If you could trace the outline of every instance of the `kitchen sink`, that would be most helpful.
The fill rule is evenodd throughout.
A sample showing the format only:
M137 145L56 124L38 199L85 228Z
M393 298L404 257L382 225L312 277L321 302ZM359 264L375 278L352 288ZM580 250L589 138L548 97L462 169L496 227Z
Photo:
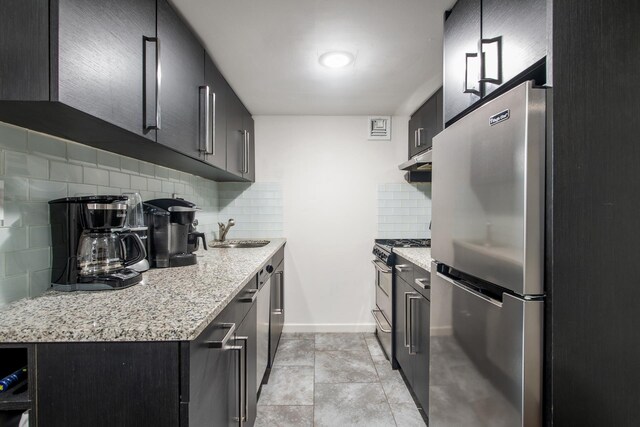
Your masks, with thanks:
M216 248L255 248L264 247L271 242L267 240L230 240L223 242L216 242L211 245L211 247Z

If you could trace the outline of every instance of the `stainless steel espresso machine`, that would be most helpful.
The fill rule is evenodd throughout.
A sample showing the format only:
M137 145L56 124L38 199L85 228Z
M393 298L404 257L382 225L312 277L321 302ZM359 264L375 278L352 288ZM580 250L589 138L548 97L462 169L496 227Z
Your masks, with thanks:
M202 239L203 247L207 249L206 241L204 233L200 233L195 230L196 221L195 214L199 210L194 203L181 199L164 198L151 200L144 203L145 222L149 228L148 245L148 257L151 267L161 268L193 265L197 263L195 252L199 247L199 239Z
M51 282L54 289L62 291L91 290L108 290L125 288L138 283L143 279L141 273L128 267L138 263L146 258L146 250L138 235L124 228L127 216L127 196L96 196L70 197L49 201L53 257Z

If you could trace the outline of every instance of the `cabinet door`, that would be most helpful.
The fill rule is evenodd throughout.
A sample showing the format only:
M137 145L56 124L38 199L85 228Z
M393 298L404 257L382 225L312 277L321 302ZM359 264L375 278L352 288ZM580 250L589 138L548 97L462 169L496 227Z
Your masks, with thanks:
M226 143L226 154L227 158L226 167L227 171L239 177L242 177L244 168L244 145L245 141L243 123L243 107L241 101L229 86L227 102L227 119L226 130L227 134Z
M481 34L481 0L458 0L444 24L444 121L448 122L467 108L480 99L479 71L478 44Z
M484 95L488 94L529 68L546 56L547 37L546 20L546 0L482 0L482 47L485 65L484 77L493 80L484 83Z
M411 117L408 124L408 158L410 159L418 153L417 138L417 130L419 126L420 118L420 110L417 110Z
M209 102L210 106L209 131L208 135L210 139L209 144L209 148L205 156L205 160L209 163L222 169L226 169L226 110L227 84L223 77L209 56L205 54L205 84L209 86L210 94Z
M410 380L413 376L413 359L409 352L408 344L409 340L408 334L409 330L408 305L410 296L414 293L411 287L396 275L395 280L395 299L394 313L396 317L394 326L394 334L396 354L396 359L406 377Z
M246 160L245 158L246 166L245 171L242 176L252 182L255 182L255 144L254 125L254 121L250 113L243 106L243 129L247 132L246 137L247 138L245 152Z
M169 4L166 0L158 0L157 7L157 32L160 43L160 55L162 75L160 95L161 121L161 128L157 133L157 141L180 152L197 158L200 154L199 150L201 145L199 123L200 125L200 88L204 82L204 50L191 31Z
M143 105L143 76L145 72L143 61L144 37L154 38L156 34L156 0L108 0L91 2L84 0L59 0L58 23L57 68L53 65L53 80L52 96L65 104L132 132L155 140L155 131L144 130ZM55 86L56 72L59 83ZM155 73L151 69L151 77L155 78Z
M251 427L255 423L257 406L257 383L256 379L257 373L257 308L256 303L253 303L249 311L244 319L237 329L236 338L237 345L244 345L246 358L243 373L243 384L242 388L244 395L241 412L245 420L245 426Z
M429 391L429 368L430 322L430 301L422 296L412 298L411 302L412 306L411 333L412 350L415 354L413 357L413 364L414 370L411 382L412 388L425 413L428 413Z

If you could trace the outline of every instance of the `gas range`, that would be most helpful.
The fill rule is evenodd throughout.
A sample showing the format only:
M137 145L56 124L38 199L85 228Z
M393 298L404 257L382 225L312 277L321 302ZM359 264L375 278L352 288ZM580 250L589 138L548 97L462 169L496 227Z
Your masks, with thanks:
M431 239L376 239L374 247L372 252L379 260L390 266L393 266L395 262L395 256L392 251L393 248L401 247L406 248L431 247Z

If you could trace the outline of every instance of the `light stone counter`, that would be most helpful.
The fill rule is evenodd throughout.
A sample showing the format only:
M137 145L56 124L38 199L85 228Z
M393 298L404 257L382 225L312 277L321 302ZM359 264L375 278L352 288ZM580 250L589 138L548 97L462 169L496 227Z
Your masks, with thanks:
M393 252L406 259L416 265L430 272L431 270L431 248L393 248Z
M154 269L144 273L144 282L122 290L69 293L50 291L39 297L17 301L0 310L0 343L15 342L26 343L43 342L110 341L174 341L195 339L257 273L260 269L285 243L285 239L271 239L271 243L261 248L225 249L212 249L198 251L198 264L193 266L159 269Z

